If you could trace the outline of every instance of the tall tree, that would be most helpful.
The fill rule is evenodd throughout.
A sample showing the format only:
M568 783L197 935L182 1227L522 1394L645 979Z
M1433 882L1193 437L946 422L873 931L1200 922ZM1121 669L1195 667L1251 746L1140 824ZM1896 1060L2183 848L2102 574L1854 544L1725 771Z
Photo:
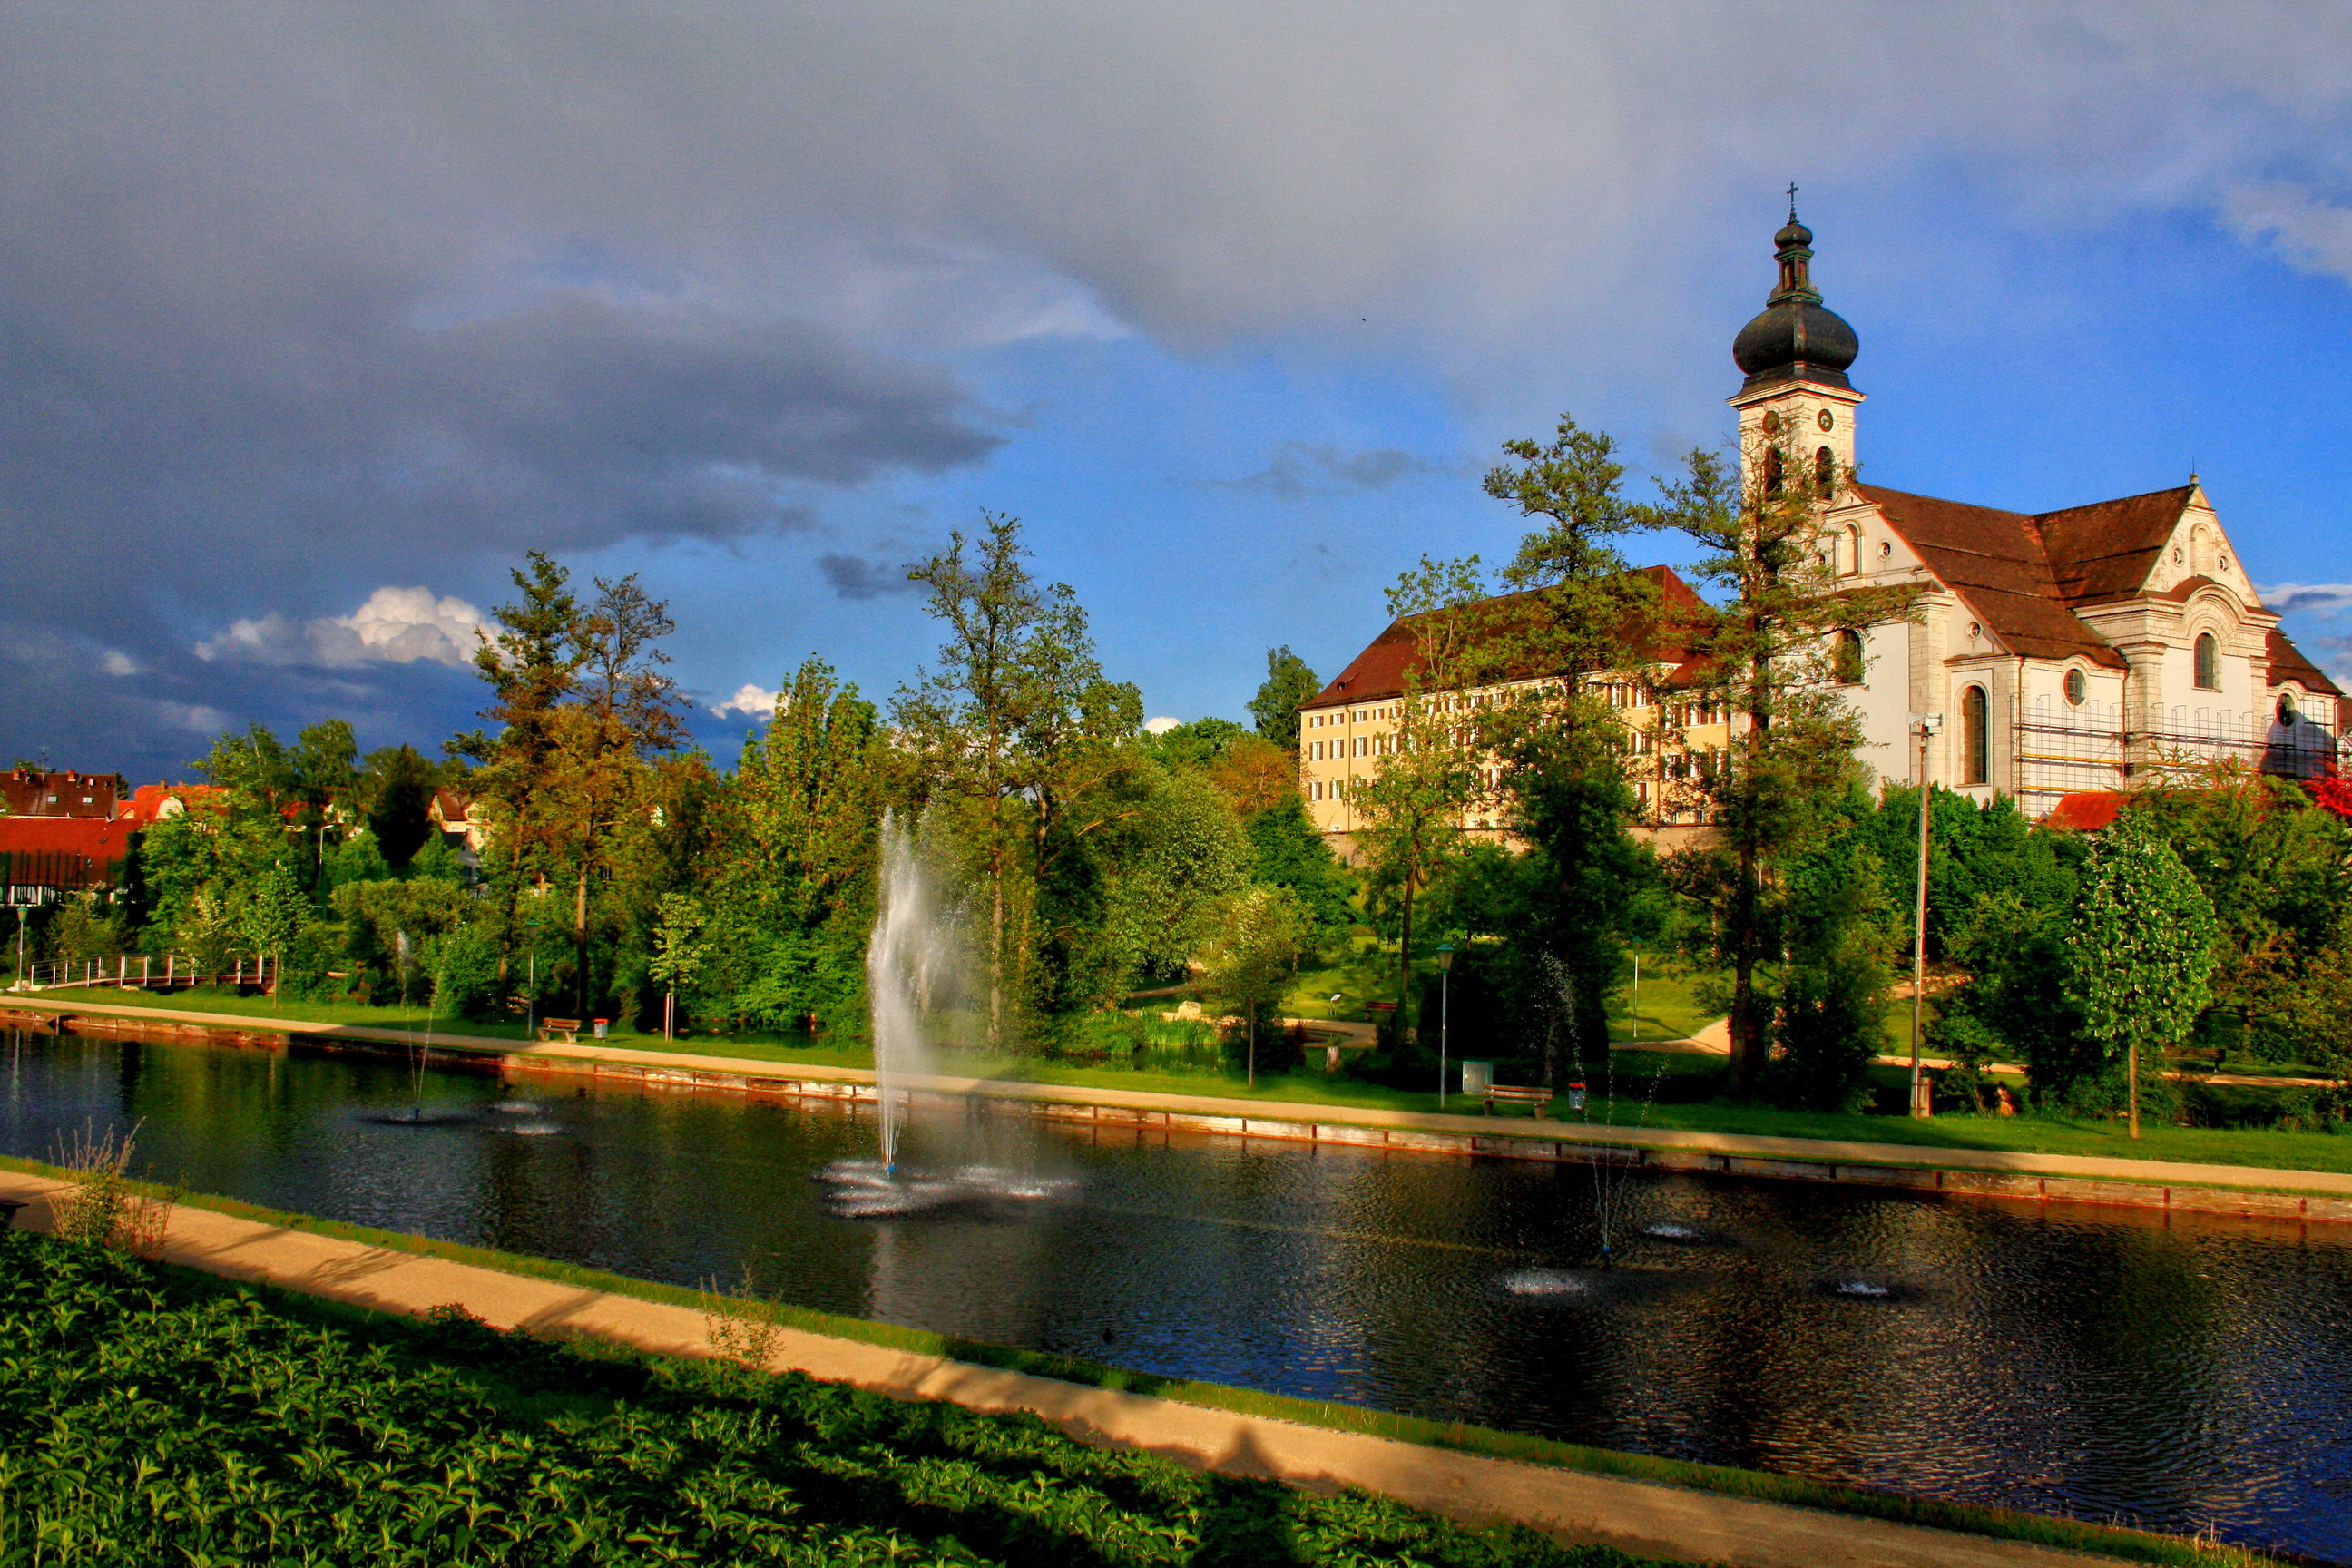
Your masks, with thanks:
M1049 857L1058 830L1084 836L1104 825L1097 820L1066 823L1069 803L1123 767L1115 742L1132 733L1141 716L1135 689L1103 680L1082 612L1067 584L1041 585L1029 574L1017 518L984 512L978 541L952 532L949 549L910 569L909 578L929 587L926 609L948 629L933 667L893 702L894 718L924 762L929 790L955 796L974 810L988 893L988 1044L995 1049L1005 1040L1008 992L1026 969L1028 914L1041 857Z
M1793 447L1749 452L1745 485L1717 452L1692 452L1683 479L1666 486L1662 516L1709 553L1695 569L1700 582L1716 589L1714 603L1690 610L1686 635L1701 673L1689 689L1706 707L1729 713L1734 733L1722 764L1700 773L1688 787L1715 827L1712 842L1675 857L1675 879L1706 915L1699 943L1708 958L1731 971L1728 1027L1735 1092L1753 1091L1769 1054L1772 1003L1758 984L1759 967L1780 961L1783 872L1843 823L1843 804L1858 780L1859 727L1835 679L1836 634L1914 615L1916 587L1843 587L1820 555L1821 502L1812 485L1776 485L1769 476L1801 471Z
M1370 777L1357 785L1350 798L1359 824L1356 839L1368 858L1371 898L1396 918L1399 935L1396 1017L1400 1035L1410 1014L1416 896L1463 846L1463 814L1485 789L1465 697L1481 646L1475 607L1486 597L1475 557L1461 563L1439 563L1424 557L1419 568L1404 574L1387 595L1391 616L1412 626L1414 651L1396 704L1398 718L1385 753L1376 759Z
M533 551L510 577L520 597L491 613L500 630L483 633L473 659L493 699L479 715L498 728L459 735L449 743L453 753L472 757L481 764L473 777L478 813L489 820L499 900L501 984L521 930L520 898L546 871L548 813L558 744L557 723L560 710L575 693L584 655L576 634L580 607L569 586L569 572L545 552Z
M1535 522L1502 577L1518 594L1487 607L1479 640L1480 679L1503 689L1479 711L1482 745L1499 759L1516 827L1539 856L1549 888L1536 936L1555 961L1550 972L1564 1004L1567 1040L1579 1061L1608 1051L1607 1004L1624 970L1623 923L1653 864L1631 834L1640 803L1626 775L1627 734L1608 686L1644 685L1665 609L1653 580L1631 571L1620 542L1659 522L1655 508L1628 500L1614 440L1562 415L1549 445L1520 438L1504 446L1514 463L1497 465L1485 477L1486 492Z
M1299 745L1299 708L1320 690L1320 682L1310 667L1286 645L1266 650L1267 676L1248 705L1259 736L1294 752Z

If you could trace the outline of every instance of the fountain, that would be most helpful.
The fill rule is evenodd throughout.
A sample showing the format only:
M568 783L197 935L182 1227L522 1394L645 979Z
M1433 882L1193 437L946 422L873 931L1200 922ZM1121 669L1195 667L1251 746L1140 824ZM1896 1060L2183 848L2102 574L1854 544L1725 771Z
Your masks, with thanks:
M939 855L922 824L911 830L893 814L886 814L881 828L880 908L869 943L866 963L881 1135L879 1161L835 1160L812 1178L827 1189L826 1207L839 1218L884 1218L928 1211L1032 1201L1060 1195L1072 1183L1023 1174L997 1164L968 1162L922 1171L900 1168L913 1085L936 1067L925 1032L927 1019L961 996L961 923L938 874Z

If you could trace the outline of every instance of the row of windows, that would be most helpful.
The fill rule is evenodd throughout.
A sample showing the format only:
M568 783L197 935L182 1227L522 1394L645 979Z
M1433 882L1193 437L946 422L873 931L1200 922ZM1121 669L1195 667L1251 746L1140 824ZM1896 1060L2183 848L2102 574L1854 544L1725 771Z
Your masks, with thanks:
M1835 494L1837 464L1834 452L1829 447L1821 447L1815 454L1812 464L1812 484L1815 494L1822 499L1831 499ZM1775 446L1768 449L1765 458L1765 489L1769 495L1777 497L1782 494L1786 482L1787 459L1780 447Z

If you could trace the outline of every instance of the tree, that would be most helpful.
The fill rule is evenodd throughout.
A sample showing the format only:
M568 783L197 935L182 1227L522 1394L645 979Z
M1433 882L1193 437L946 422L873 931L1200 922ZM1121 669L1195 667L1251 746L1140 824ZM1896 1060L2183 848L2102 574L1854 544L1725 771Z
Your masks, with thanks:
M1247 1081L1254 1087L1257 1057L1255 1026L1260 1008L1276 1004L1296 971L1297 953L1315 930L1312 915L1289 890L1260 885L1245 887L1223 900L1213 918L1213 936L1202 956L1210 992L1244 1012Z
M1734 1090L1753 1090L1769 1054L1771 1004L1759 985L1759 968L1780 961L1783 872L1840 826L1844 800L1858 779L1859 727L1833 676L1839 632L1909 617L1918 598L1916 587L1851 587L1841 584L1817 550L1821 530L1814 486L1776 484L1771 475L1798 471L1793 447L1766 447L1747 454L1745 487L1716 452L1696 451L1686 458L1686 478L1666 486L1660 516L1711 553L1695 568L1700 582L1715 588L1714 603L1688 612L1686 637L1698 672L1686 689L1706 706L1732 715L1734 735L1720 765L1691 781L1687 791L1716 828L1712 843L1675 856L1674 878L1703 917L1693 942L1707 960L1731 971L1728 1026Z
M2145 812L2126 809L2095 846L2084 871L2082 896L2069 931L2066 994L2079 1009L2087 1036L2101 1046L2111 1066L2120 1055L2125 1069L2131 1137L2138 1138L2141 1063L2145 1056L2160 1073L2165 1051L2181 1045L2209 1002L2218 930L2211 901Z
M558 747L559 710L574 696L585 653L576 631L581 612L565 568L544 552L532 551L510 577L520 595L516 603L493 607L498 633L483 632L473 659L493 699L479 715L499 728L459 735L448 742L452 754L474 758L481 763L474 776L478 812L488 819L499 904L500 980L521 930L520 901L526 885L543 884L549 850L548 810Z
M1299 708L1321 689L1321 683L1310 667L1286 645L1266 650L1267 676L1248 705L1258 736L1295 753L1299 744Z
M271 961L270 993L276 993L285 949L299 931L311 908L299 881L282 863L275 865L251 888L239 915L240 932L257 952L268 954Z
M1083 612L1066 584L1041 587L1026 570L1018 519L983 512L976 562L967 555L974 542L953 531L949 549L911 569L908 577L930 589L925 608L949 629L932 668L898 695L893 714L924 768L924 793L949 795L972 813L988 894L988 1045L998 1049L1004 1042L1008 996L1030 994L1029 962L1040 934L1034 911L1039 884L1070 847L1109 828L1129 805L1106 794L1084 813L1073 814L1076 804L1099 793L1130 765L1123 744L1141 721L1139 693L1102 678Z
M698 940L705 921L700 905L692 897L676 892L661 895L655 933L655 950L647 966L650 975L665 989L664 1034L666 1041L675 1039L675 1000L679 986L691 984L701 970L706 946Z
M1414 653L1397 702L1398 719L1389 752L1375 761L1371 776L1357 786L1351 800L1360 824L1356 837L1370 868L1368 882L1376 911L1393 914L1399 936L1396 1018L1401 1031L1410 1010L1415 898L1433 875L1458 852L1464 841L1461 821L1465 808L1484 792L1484 779L1465 720L1463 692L1469 682L1478 628L1471 609L1485 597L1475 560L1441 563L1425 557L1418 570L1405 574L1388 594L1391 615L1412 626Z
M436 782L434 765L413 745L404 742L371 752L357 781L357 794L363 805L366 824L385 860L396 870L405 868L432 834L429 811Z

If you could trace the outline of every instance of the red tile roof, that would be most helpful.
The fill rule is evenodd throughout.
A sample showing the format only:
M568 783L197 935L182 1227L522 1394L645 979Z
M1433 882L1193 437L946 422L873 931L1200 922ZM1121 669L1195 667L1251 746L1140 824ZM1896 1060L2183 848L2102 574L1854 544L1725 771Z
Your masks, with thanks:
M2108 668L2125 668L2124 658L2072 612L2032 517L1857 483L1855 489L1874 503L1941 581L1969 604L1991 636L2014 655L2055 659L2080 657Z
M2113 825L2126 797L2116 792L2077 792L2063 795L2043 819L2044 824L2054 828L2079 831L2098 831Z
M1418 628L1428 622L1424 616L1395 620L1317 696L1301 705L1303 710L1344 703L1379 700L1402 695L1406 677L1418 661ZM1649 578L1657 589L1669 622L1678 611L1696 609L1702 602L1671 568L1662 565L1637 569L1633 574ZM1626 639L1634 648L1634 662L1648 664L1669 662L1687 668L1690 650L1653 628ZM1516 605L1524 604L1532 610L1541 589L1484 601L1480 608L1496 608L1507 619ZM1528 679L1551 672L1533 669L1509 672L1508 679Z
M2142 589L2166 541L2171 536L2195 491L2193 484L2044 513L2031 520L2048 558L2056 568L2060 591L2074 605L2094 605L2135 595Z
M2310 662L2282 632L2273 626L2268 631L2265 652L2268 662L2266 683L2275 686L2293 679L2307 690L2342 696L2341 689L2323 671Z
M70 770L42 772L27 769L13 769L0 774L0 797L11 816L21 816L111 818L126 782L118 774L90 774Z

